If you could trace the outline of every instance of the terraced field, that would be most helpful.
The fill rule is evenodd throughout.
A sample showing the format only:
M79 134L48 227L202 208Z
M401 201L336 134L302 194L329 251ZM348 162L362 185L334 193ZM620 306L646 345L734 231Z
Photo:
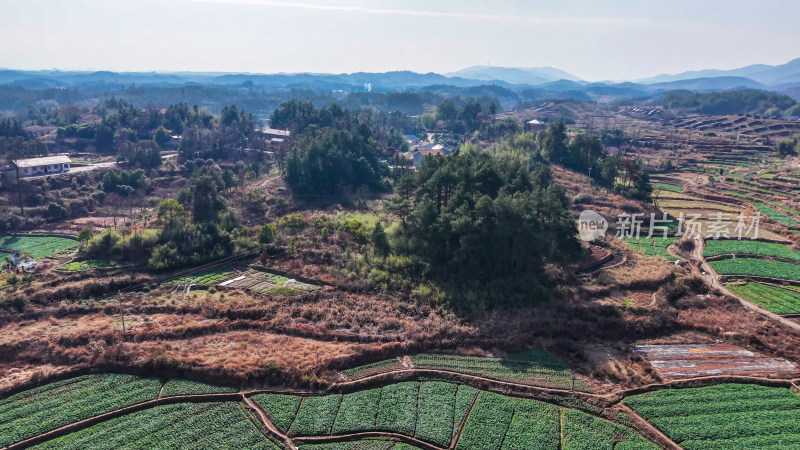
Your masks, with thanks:
M682 187L678 185L668 183L656 182L657 183L653 183L653 189L665 190L669 191L678 192L682 192L684 191L683 187Z
M18 393L0 401L0 448L5 446L84 419L117 409L156 398L161 386L161 380L157 378L142 378L130 375L108 374L82 376L52 383Z
M726 284L726 288L744 299L761 306L777 314L796 314L800 313L800 292L792 289L786 289L773 285L755 282L745 282L741 283L732 283Z
M713 256L730 254L747 255L755 255L782 258L800 262L800 253L794 251L782 244L748 240L706 240L703 252L703 256Z
M511 355L507 358L490 358L435 354L418 354L410 357L414 368L444 370L509 382L528 384L536 386L566 389L573 389L573 381L569 368L563 361L544 350L532 350ZM396 359L390 359L351 369L344 371L345 375L355 379L378 373L405 368L401 362ZM591 388L587 383L581 380L574 380L574 390L590 392Z
M733 275L754 276L767 277L787 280L800 281L800 266L791 263L779 261L774 261L752 258L737 258L708 262L719 275Z
M44 236L4 236L0 238L0 248L17 252L28 254L32 259L37 260L49 256L59 254L67 254L78 247L78 240L60 237Z
M76 261L60 265L55 269L63 271L79 271L95 269L99 268L103 268L114 267L118 265L117 262L99 259L92 260Z
M643 237L639 239L632 238L626 239L626 243L633 249L648 256L660 257L672 261L679 259L668 253L666 249L668 246L678 241L679 237L670 237L666 238L660 237L645 238Z
M169 379L164 385L162 392L162 396L165 397L179 395L190 395L216 393L225 393L236 392L238 389L227 386L220 386L208 384L186 379L175 378L177 379Z
M788 389L738 384L722 384L708 387L679 389L666 389L625 398L623 402L687 450L771 448L800 448L800 398Z
M230 268L220 268L208 271L207 271L192 275L181 277L170 281L166 284L175 285L213 285L227 280L237 272Z
M796 227L800 222L793 218L776 210L765 205L753 202L753 204L758 210L761 214L768 217L774 221L788 227Z
M736 212L739 210L733 206L707 201L683 199L665 199L658 202L660 208L668 210L672 209L677 210L696 210L713 211Z
M543 448L587 449L653 449L658 448L635 430L575 409L530 399L510 397L451 382L429 380L403 382L344 394L304 395L269 393L257 394L250 397L277 428L299 440L299 448L316 450L337 449L409 450L416 447L391 440L371 438L346 442L306 443L300 437L339 436L361 432L397 433L447 449L454 441L456 449ZM222 400L157 405L109 419L39 444L37 449L174 448L224 448L273 449L283 448L282 442L272 441L262 433L260 420L243 402ZM18 393L0 401L0 445L5 446L73 422L155 398L162 380L128 375L101 374L77 377L48 384ZM170 379L164 385L164 396L221 392L233 392L232 388L221 387L180 379Z
M158 406L106 421L90 427L44 443L34 448L41 449L72 449L76 450L138 448L156 449L183 448L277 449L281 448L270 441L259 431L260 425L239 402L216 402L214 403L186 403Z

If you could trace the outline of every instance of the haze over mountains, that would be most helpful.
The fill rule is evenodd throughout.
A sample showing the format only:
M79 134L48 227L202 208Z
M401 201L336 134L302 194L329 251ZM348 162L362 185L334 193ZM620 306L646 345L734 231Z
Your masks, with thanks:
M616 98L648 96L674 90L685 90L704 92L737 89L761 89L785 93L800 101L800 57L785 64L773 66L758 64L730 70L707 69L670 75L664 74L641 80L620 82L588 82L560 69L549 67L515 68L486 66L474 66L446 74L429 73L423 74L407 71L375 73L360 72L348 74L279 73L275 74L179 72L149 72L69 71L47 70L36 71L0 70L0 84L32 90L57 88L107 89L122 88L134 85L165 86L214 85L231 87L292 88L354 92L364 91L383 92L426 90L448 86L466 88L484 85L494 85L509 89L534 89L560 97L604 101Z

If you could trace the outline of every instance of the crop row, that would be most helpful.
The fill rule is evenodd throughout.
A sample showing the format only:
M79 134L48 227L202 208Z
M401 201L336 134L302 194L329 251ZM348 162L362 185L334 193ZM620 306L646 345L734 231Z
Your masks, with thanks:
M185 403L159 406L112 419L42 444L37 449L69 449L82 450L86 449L153 448L243 448L263 450L274 450L280 448L263 436L254 422L249 419L242 405L235 402L223 402L219 403Z
M338 442L334 443L308 444L299 445L300 450L414 450L419 448L405 443L376 439L362 439L362 440Z
M800 281L800 267L792 263L751 258L736 258L710 262L711 266L721 275L734 275L755 276L768 277L780 279Z
M755 385L723 384L709 387L659 390L626 398L623 402L685 448L694 449L721 448L756 448L751 444L781 442L782 435L789 437L800 434L800 398L788 389L767 387Z
M727 254L741 254L765 256L782 258L791 260L800 261L800 253L794 251L782 244L748 240L740 240L732 239L730 240L707 240L705 248L703 252L703 256L711 256Z
M52 383L16 394L0 401L0 448L8 445L65 425L120 408L156 398L161 385L161 380L156 378L142 378L130 375L108 374L82 376Z
M741 284L733 283L726 286L729 290L749 301L768 309L777 314L793 314L800 313L800 292L771 285L754 282L748 282Z

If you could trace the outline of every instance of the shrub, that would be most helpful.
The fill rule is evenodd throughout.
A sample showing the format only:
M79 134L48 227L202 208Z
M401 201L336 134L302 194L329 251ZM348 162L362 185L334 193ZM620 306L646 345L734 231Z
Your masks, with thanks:
M260 228L259 227L258 234L258 241L263 244L271 243L274 239L276 230L276 226L270 224L266 224Z

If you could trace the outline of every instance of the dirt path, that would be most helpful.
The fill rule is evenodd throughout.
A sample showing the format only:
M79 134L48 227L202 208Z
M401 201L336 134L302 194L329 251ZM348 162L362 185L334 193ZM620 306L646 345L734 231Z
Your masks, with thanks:
M281 432L271 421L257 404L250 398L242 394L242 398L247 407L256 413L263 425L263 432L279 439L290 449L295 450L297 448L289 437Z
M666 448L672 450L679 450L683 449L667 436L628 407L622 404L619 404L619 408L626 414L627 414L631 422L639 428L642 432L647 434L656 439L656 442Z

